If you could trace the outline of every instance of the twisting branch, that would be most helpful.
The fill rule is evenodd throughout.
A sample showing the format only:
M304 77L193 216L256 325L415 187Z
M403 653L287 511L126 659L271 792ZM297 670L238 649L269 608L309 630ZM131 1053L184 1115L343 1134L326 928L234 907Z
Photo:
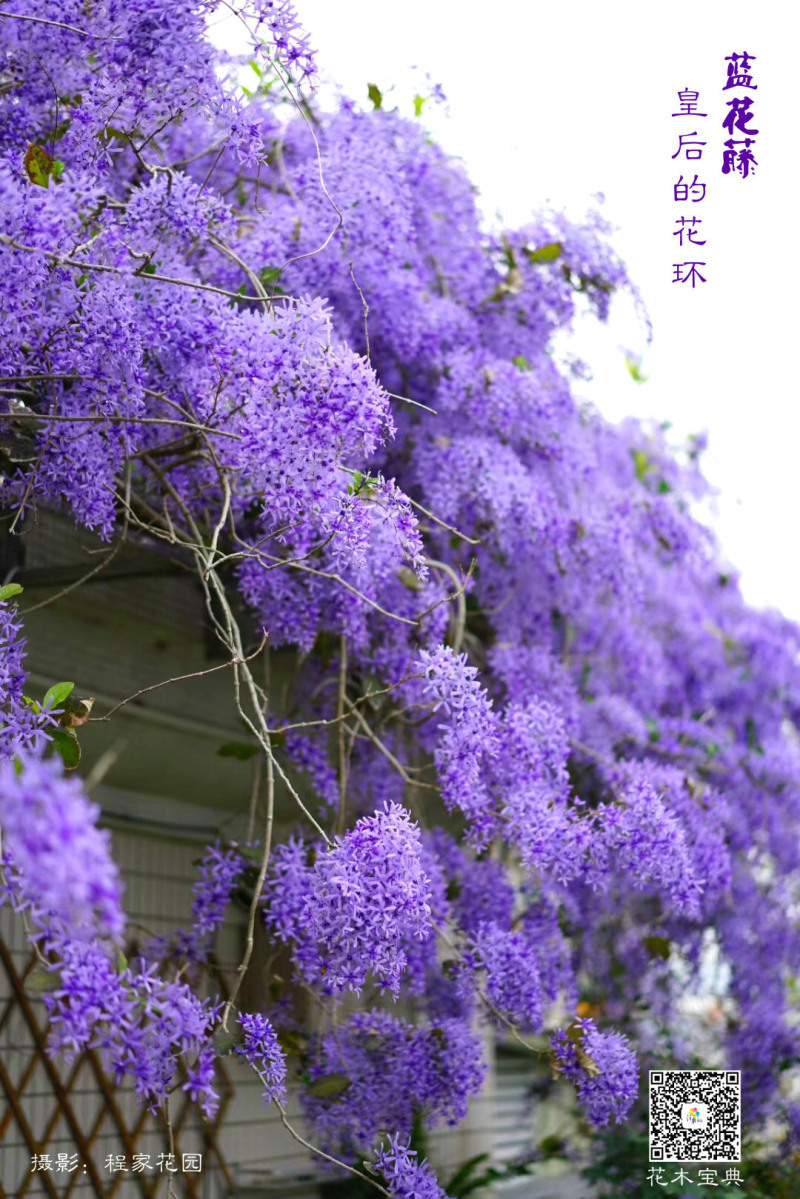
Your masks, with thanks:
M348 756L346 750L346 732L344 719L348 703L346 694L347 674L347 639L343 633L340 637L340 655L339 676L337 700L337 725L339 764L339 805L337 825L337 832L341 835L345 830L348 774Z
M91 32L70 24L40 17L16 13L0 8L0 18L36 23L70 32L88 38L101 41L114 40L121 40L118 35L101 35Z
M215 666L162 680L141 689L119 702L104 715L99 717L91 717L89 722L93 723L108 722L121 709L145 695L161 688L192 679L204 677L213 673L229 669L237 664L234 658ZM267 634L265 633L259 646L248 657L248 661L256 657L262 652L267 640Z
M352 713L363 730L365 735L392 766L407 785L439 792L440 788L438 785L424 782L413 778L409 775L404 767L373 730L360 711L347 701L348 710Z
M285 1108L279 1099L275 1098L274 1101L280 1114L282 1124L293 1138L298 1143L314 1155L344 1170L362 1181L366 1181L377 1191L390 1199L392 1199L391 1193L375 1180L364 1174L348 1164L314 1146L299 1134L289 1121ZM268 1086L267 1081L260 1072L256 1070L263 1083Z
M83 271L129 276L135 273L111 264L93 263L62 255L39 246L32 246L20 243L6 234L0 234L0 243L22 252L42 255L58 267L67 267L78 268ZM222 296L237 301L246 302L265 303L261 295L250 296L245 293L233 292L208 284L204 284L194 280L162 275L156 272L144 272L136 276L143 281L177 285Z
M226 1003L221 1023L223 1028L227 1029L228 1019L253 954L255 925L260 900L266 876L271 850L274 810L274 776L272 755L268 754L266 759L267 779L267 811L264 828L263 852L250 906L246 934L245 951L242 959L237 968L234 983Z

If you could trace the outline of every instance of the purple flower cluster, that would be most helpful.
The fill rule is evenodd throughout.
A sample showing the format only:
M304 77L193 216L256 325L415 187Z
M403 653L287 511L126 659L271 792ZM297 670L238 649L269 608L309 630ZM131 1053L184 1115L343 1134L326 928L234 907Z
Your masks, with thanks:
M469 665L465 653L456 654L444 645L432 651L422 650L418 658L425 677L423 693L433 699L433 710L442 712L448 719L439 724L439 738L435 752L444 801L450 809L459 808L470 818L475 836L486 838L492 829L490 798L481 774L483 763L497 751L497 723L491 701L477 678L477 668Z
M282 1103L286 1097L286 1080L287 1072L286 1059L271 1022L265 1015L254 1013L241 1013L238 1019L245 1035L242 1044L236 1046L236 1052L245 1058L250 1065L258 1074L265 1086L264 1097L267 1101L276 1099Z
M0 759L10 758L20 750L42 749L48 738L46 730L54 721L46 712L37 712L33 706L26 702L24 691L25 674L23 666L25 654L25 642L22 632L22 626L15 604L0 599Z
M492 765L492 785L501 806L507 838L517 845L521 861L531 870L549 869L558 876L565 877L575 872L573 821L567 803L570 793L567 766L569 747L564 721L558 709L544 699L530 699L527 703L510 702L503 713L496 761Z
M615 1032L600 1032L590 1018L575 1021L570 1031L556 1033L551 1042L554 1061L559 1071L575 1085L578 1099L590 1123L597 1127L605 1125L612 1121L622 1123L637 1095L639 1079L637 1062L626 1038Z
M367 1152L380 1132L390 1127L404 1136L410 1135L416 1118L422 1116L428 1124L460 1122L466 1114L469 1097L480 1093L486 1074L480 1039L463 1019L451 1018L418 1025L410 1024L386 1012L376 1011L355 1013L315 1045L312 1057L312 1089L302 1095L304 1110L320 1143L332 1152ZM314 1095L313 1081L340 1074L347 1079L347 1087L328 1100Z
M224 850L218 844L208 847L200 864L199 875L193 887L194 897L192 905L193 924L188 928L182 928L146 941L139 952L151 963L163 963L171 959L196 966L207 961L216 929L222 924L228 904L245 865L245 859L234 845Z
M51 956L57 987L43 996L50 1018L49 1047L70 1057L91 1047L99 1048L118 1083L127 1075L133 1079L139 1099L153 1110L165 1101L172 1088L182 1055L193 1064L185 1087L210 1118L218 1106L213 1066L214 1055L210 1039L220 1006L199 998L185 981L167 981L158 976L152 964L116 965L104 944L88 935L85 925L74 932L49 914L31 908L42 946Z
M522 932L507 931L495 924L482 924L478 930L475 941L480 962L485 972L488 997L498 1010L521 1027L539 1031L542 1025L544 997L539 971L537 949Z
M331 850L319 856L312 869L312 898L306 905L307 937L323 946L327 965L326 984L333 988L361 991L369 972L374 974L382 986L397 995L406 959L402 946L405 939L423 940L431 935L430 912L430 884L422 865L420 831L400 804L388 803L371 817L363 817Z
M258 21L255 32L259 33L262 24L267 26L272 39L280 62L289 68L292 77L300 83L314 80L317 70L314 51L310 48L309 35L303 32L292 0L257 0L257 9Z
M9 897L16 910L25 910L33 928L32 936L51 965L54 985L42 995L50 1017L49 1048L72 1057L90 1047L100 1048L115 1078L132 1077L141 1100L153 1108L164 1101L172 1087L181 1056L196 1060L186 1087L210 1117L217 1105L210 1035L219 1009L209 1000L201 1000L184 981L160 979L153 964L128 965L117 947L125 926L118 872L110 856L108 831L97 829L98 807L85 799L79 779L64 776L59 758L43 761L25 755L14 764L0 762L0 815L6 847L3 863L5 878L2 898Z
M336 773L329 763L325 744L298 733L291 732L286 734L286 751L294 767L307 775L321 801L330 808L335 808L339 801L339 789Z
M681 820L673 813L644 770L630 765L618 777L619 794L615 803L604 806L599 813L600 834L594 844L604 866L607 852L615 868L625 871L640 886L656 889L664 895L666 901L680 914L691 917L699 914L702 883L695 872L691 845Z
M446 1194L439 1184L435 1172L426 1161L419 1162L417 1151L410 1149L410 1140L404 1144L397 1134L389 1137L376 1154L372 1163L373 1168L382 1175L393 1199L447 1199Z
M18 875L19 897L72 930L97 928L102 934L118 939L126 926L121 904L122 888L117 868L110 855L110 833L97 827L100 808L86 799L79 779L65 775L60 759L42 760L25 754L18 764L0 761L0 819L8 852Z
M462 930L472 937L483 923L495 923L502 927L510 927L515 904L515 891L502 864L489 856L476 858L442 830L436 830L425 838L430 847L431 859L446 881L442 885L445 897L436 904L439 914L444 915L450 911Z
M193 930L199 942L207 941L209 937L223 922L225 911L236 883L242 872L244 863L241 855L234 846L224 850L218 845L208 847L201 864L199 876L193 887L194 899L192 904Z
M401 805L388 802L371 816L363 818L329 849L319 849L312 866L305 865L303 847L294 841L276 851L269 891L268 923L283 939L294 941L296 962L310 980L323 983L325 990L361 992L370 973L374 975L381 987L397 995L407 959L403 944L409 940L425 940L431 935L430 882L423 868L420 831Z

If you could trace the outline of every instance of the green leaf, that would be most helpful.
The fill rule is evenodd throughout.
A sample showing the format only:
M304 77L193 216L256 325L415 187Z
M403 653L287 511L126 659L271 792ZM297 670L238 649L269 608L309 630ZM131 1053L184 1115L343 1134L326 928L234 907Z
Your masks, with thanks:
M653 468L648 455L644 451L638 450L632 450L631 453L634 461L636 477L640 482L644 481L647 475Z
M341 1073L331 1073L318 1078L308 1084L308 1090L311 1095L317 1098L332 1098L342 1094L350 1087L351 1081L347 1076Z
M0 601L4 601L12 598L22 593L24 588L18 583L10 583L0 588Z
M515 355L511 360L513 365L522 371L529 371L532 369L529 361L523 355Z
M67 698L70 696L75 686L74 682L60 682L52 685L45 694L43 702L43 707L48 711L53 709L62 707Z
M382 108L383 96L376 84L370 83L368 86L368 97L371 101L375 110Z
M128 967L128 960L123 952L120 949L117 954L117 970L121 975Z
M561 243L556 242L549 243L532 251L527 249L525 251L527 257L530 262L536 264L548 263L554 261L560 257L563 251L563 247Z
M382 698L379 693L383 690L383 684L381 678L377 675L373 674L368 671L363 671L361 677L361 694L365 697L370 708L376 711L381 707L382 702Z
M644 938L643 944L652 958L658 958L665 961L670 958L671 944L669 938L657 935L651 935Z
M284 1052L288 1055L293 1055L302 1058L305 1054L308 1048L308 1040L297 1033L287 1030L279 1030L276 1035L279 1043ZM303 1081L309 1082L307 1078Z
M259 278L265 288L272 288L278 281L282 272L282 267L265 267L259 273Z
M65 168L65 163L61 160L55 159L53 163L53 177L57 182L61 177Z
M29 142L24 158L24 164L27 175L33 184L46 188L48 187L50 178L53 173L53 158L43 147Z
M56 991L61 988L62 982L60 973L43 966L38 966L31 971L25 980L25 989L29 994L37 995Z
M242 856L254 862L260 863L264 855L264 849L259 845L237 845L237 852ZM199 866L202 860L201 858L195 864Z
M641 373L641 358L631 355L626 355L625 360L628 371L632 379L638 383L643 383L647 381L649 377Z
M51 733L54 749L61 757L66 769L71 770L77 767L81 758L81 748L76 735L73 732L57 729Z
M398 572L398 579L408 590L416 592L422 590L424 585L415 572L407 566L403 565Z
M417 95L413 99L414 107L414 115L418 118L421 116L423 107L428 98Z
M467 1182L471 1180L479 1166L488 1161L490 1157L490 1153L481 1153L465 1161L449 1179L445 1186L446 1193L456 1199L463 1193L461 1189Z
M236 760L246 761L260 753L261 751L259 746L241 742L229 742L224 744L216 751L218 756L235 758Z
M244 1041L244 1031L233 1011L229 1014L228 1027L219 1026L211 1036L211 1045L216 1055L225 1056L232 1053L238 1045Z

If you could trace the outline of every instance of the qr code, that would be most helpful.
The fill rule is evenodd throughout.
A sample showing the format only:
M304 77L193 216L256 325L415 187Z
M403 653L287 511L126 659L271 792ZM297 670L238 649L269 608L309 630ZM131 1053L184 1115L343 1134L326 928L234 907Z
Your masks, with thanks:
M709 1070L664 1070L650 1072L649 1087L649 1133L650 1161L699 1162L737 1162L741 1160L741 1092L739 1071Z

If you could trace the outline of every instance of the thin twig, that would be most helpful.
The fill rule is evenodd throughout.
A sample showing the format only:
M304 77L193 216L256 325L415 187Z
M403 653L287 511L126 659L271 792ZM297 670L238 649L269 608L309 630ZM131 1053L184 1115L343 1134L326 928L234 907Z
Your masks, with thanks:
M119 702L103 716L90 718L90 722L106 722L123 707L148 693L166 686L188 680L205 676L222 670L229 669L237 664L235 658L215 666L162 680L156 683L143 688ZM258 648L244 660L247 661L251 660L261 652L268 639L265 633Z
M4 413L0 411L0 419L19 421L33 421L43 423L101 423L113 426L129 424L179 426L188 428L195 432L203 432L230 439L242 440L241 435L213 427L200 425L195 422L185 421L171 418L93 415L81 415L71 416L46 413L13 411ZM152 447L149 452L154 452Z
M222 1028L227 1029L228 1018L253 954L255 923L270 857L274 814L274 788L273 759L271 753L267 757L267 810L264 829L264 846L258 876L254 889L249 911L244 955L237 969L236 976L223 1013Z
M116 274L125 277L133 277L135 273L110 264L90 263L59 254L41 247L22 244L5 234L0 234L0 243L22 252L40 254L52 261L56 266L76 268L85 271ZM142 281L159 282L186 287L219 295L238 301L265 303L261 296L250 296L245 293L233 292L208 284L204 284L196 281L152 273L143 273L135 276Z
M315 1155L330 1163L339 1167L363 1181L367 1182L379 1192L390 1199L392 1199L391 1193L375 1180L364 1174L353 1167L314 1146L303 1138L293 1127L287 1117L286 1110L281 1101L275 1097L274 1101L279 1111L282 1123L291 1136L302 1146ZM270 1084L256 1068L256 1072L266 1087Z
M429 412L434 415L438 415L438 411L420 402L398 394L387 391L387 394L392 398L422 409Z
M396 757L380 739L360 712L347 702L350 710L363 729L366 736L393 767L407 785L436 791L440 791L440 787L436 784L427 783L410 777L403 766Z
M36 23L65 30L85 37L100 40L122 40L120 35L100 35L69 24L48 19L5 11L0 8L0 17Z

